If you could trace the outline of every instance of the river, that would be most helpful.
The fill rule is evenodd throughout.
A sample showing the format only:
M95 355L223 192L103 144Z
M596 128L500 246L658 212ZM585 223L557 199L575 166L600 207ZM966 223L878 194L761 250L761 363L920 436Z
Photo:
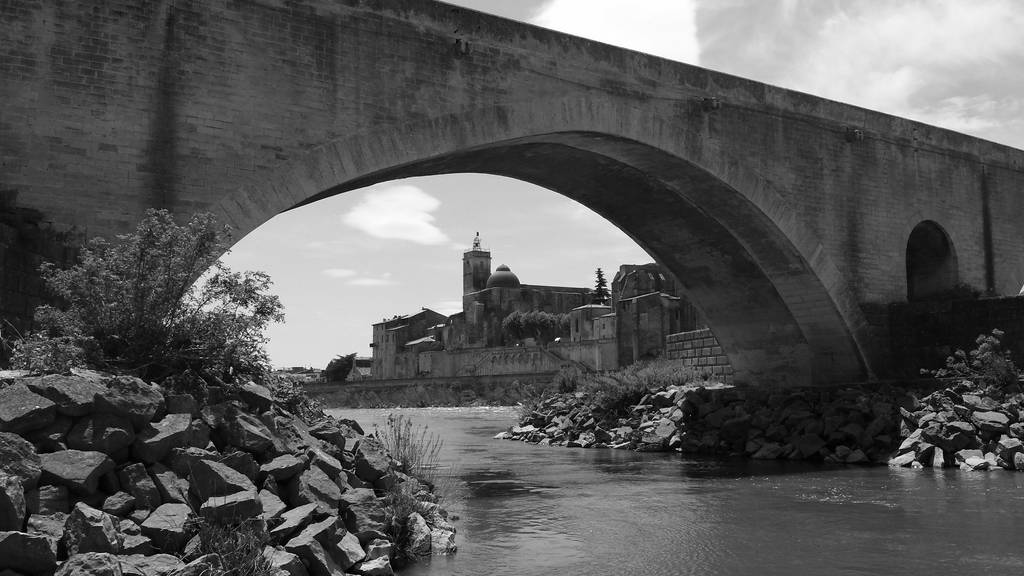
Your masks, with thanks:
M554 448L491 439L516 421L516 409L483 407L376 410L331 409L330 413L359 421L368 432L390 412L405 414L444 437L443 464L454 468L453 496L446 506L456 515L458 554L402 571L407 576L662 575L813 575L1024 574L1024 473L917 470L876 467L827 467L798 462L696 459L675 454L644 454L625 451Z

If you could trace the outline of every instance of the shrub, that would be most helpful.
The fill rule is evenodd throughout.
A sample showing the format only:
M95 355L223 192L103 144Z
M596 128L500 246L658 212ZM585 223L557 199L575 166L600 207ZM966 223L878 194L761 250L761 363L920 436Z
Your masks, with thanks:
M178 225L166 210L150 210L134 232L119 236L114 244L96 237L81 250L78 263L64 270L47 263L39 269L49 291L62 303L59 307L43 306L36 310L35 319L40 330L20 344L21 353L15 353L15 365L37 371L63 371L74 364L119 369L157 380L189 369L204 378L232 381L238 374L260 377L268 371L263 331L269 323L283 320L280 300L268 292L271 282L266 274L258 272L233 273L218 258L228 250L229 230L216 224L211 214L198 214L184 225Z
M233 525L204 521L200 521L198 533L200 541L199 555L215 553L220 556L223 569L208 576L273 576L275 573L270 563L263 555L265 536L265 530L261 530L256 521L249 520Z
M432 484L437 479L440 453L443 446L443 439L431 431L427 425L414 426L412 420L403 414L388 414L384 427L375 429L375 434L391 457L396 460L396 467L400 472Z
M946 366L937 370L922 370L923 373L939 377L952 377L968 379L985 386L994 386L1002 388L1016 384L1018 379L1018 371L1010 357L1010 352L1003 348L1001 340L1004 334L1001 330L993 329L989 335L981 334L975 340L976 347L968 352L958 349L946 359Z

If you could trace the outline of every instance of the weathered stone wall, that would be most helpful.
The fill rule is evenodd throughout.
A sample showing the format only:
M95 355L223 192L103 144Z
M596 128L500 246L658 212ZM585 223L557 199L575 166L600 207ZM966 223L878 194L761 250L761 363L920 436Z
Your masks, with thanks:
M712 380L728 383L732 382L733 376L732 369L722 348L709 328L703 328L697 330L689 331L668 335L666 339L666 357L675 360L682 360L684 365L691 367L695 370L710 375Z

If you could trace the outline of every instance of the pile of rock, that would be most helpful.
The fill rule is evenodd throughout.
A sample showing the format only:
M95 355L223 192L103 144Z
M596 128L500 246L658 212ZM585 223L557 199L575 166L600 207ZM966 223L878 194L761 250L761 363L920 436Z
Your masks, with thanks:
M990 387L984 388L965 380L952 387L934 392L900 411L902 443L889 463L893 466L928 467L958 466L966 470L993 470L998 469L1024 471L1024 395L1015 386L1013 390Z
M440 554L454 552L454 529L426 486L397 471L375 437L365 436L357 423L327 418L311 426L284 410L268 389L250 382L232 393L211 389L210 401L202 408L190 394L169 394L137 378L81 372L73 376L30 377L6 373L0 387L0 574L27 576L113 574L147 576L215 574L222 561L216 554L201 555L200 532L206 526L242 526L255 534L276 576L334 576L349 573L372 575L391 574L395 544L385 532L384 493L397 487L421 500L424 515L414 513L407 519L415 552Z
M898 438L898 403L903 402L903 392L887 388L868 390L858 388L783 390L747 389L718 385L713 387L673 386L649 392L637 405L607 412L588 402L582 393L556 395L543 402L517 425L495 437L570 447L615 448L648 451L674 450L687 453L742 454L760 459L806 459L849 464L886 462Z

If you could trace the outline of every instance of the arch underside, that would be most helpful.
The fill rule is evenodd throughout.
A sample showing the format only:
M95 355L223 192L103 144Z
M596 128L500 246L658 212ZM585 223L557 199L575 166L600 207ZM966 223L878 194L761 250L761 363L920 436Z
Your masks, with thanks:
M488 173L519 179L556 191L590 208L621 229L677 277L686 296L701 310L732 364L737 382L755 384L802 384L851 381L866 376L864 358L822 281L781 230L740 192L696 165L644 144L593 133L560 133L511 140L399 165L344 182L297 202L302 204L383 181L409 177L462 172Z

